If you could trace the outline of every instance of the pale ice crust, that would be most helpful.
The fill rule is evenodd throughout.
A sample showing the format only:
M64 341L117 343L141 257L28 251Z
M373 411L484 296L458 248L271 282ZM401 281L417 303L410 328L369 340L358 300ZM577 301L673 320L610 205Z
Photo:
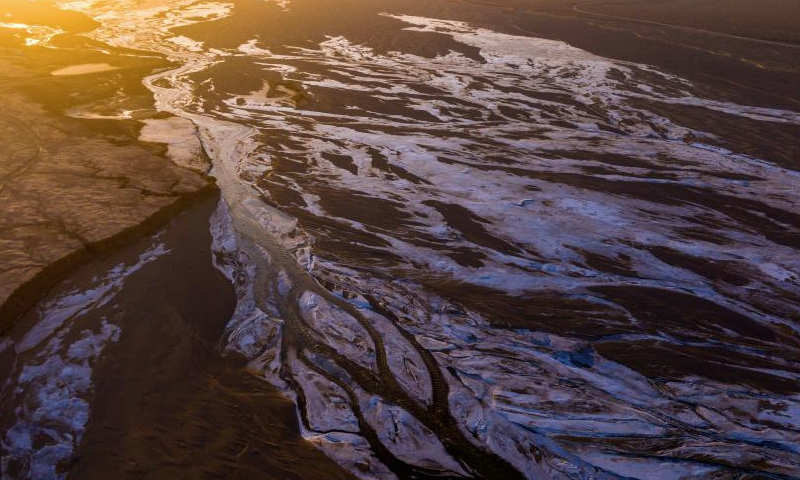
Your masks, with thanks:
M92 64L82 64L65 67L51 72L51 75L58 76L63 76L84 75L115 70L116 68L107 63L94 63Z
M122 289L126 278L169 251L162 244L156 243L132 265L121 264L93 279L89 288L67 292L38 305L36 312L37 322L24 336L13 344L15 355L10 374L2 386L3 401L17 406L13 412L14 421L0 440L4 452L0 465L0 479L11 480L10 467L13 463L24 478L39 480L58 480L66 477L66 472L58 469L58 465L70 460L79 445L91 412L91 404L93 395L92 366L107 344L120 340L121 328L104 318L98 324L87 319L86 314L111 302Z
M278 304L292 289L292 276L278 268L270 294L255 290L259 276L281 264L255 242L255 230L286 251L313 278L346 286L346 291L377 293L388 310L405 320L401 327L430 352L450 385L449 409L467 438L499 455L530 478L653 478L649 472L666 472L665 462L653 457L620 454L592 440L621 434L656 440L674 432L703 431L669 454L685 460L657 478L712 478L720 469L693 460L692 450L725 463L736 456L766 459L772 472L790 476L798 467L800 397L774 395L765 410L761 394L717 382L687 378L660 389L638 373L598 356L588 365L564 360L585 351L586 341L533 331L490 328L481 316L455 307L412 282L396 281L313 256L313 239L298 227L298 220L262 202L257 180L271 170L271 155L299 155L310 160L314 174L335 178L339 186L380 198L401 198L423 234L475 249L444 225L443 215L423 201L442 197L484 219L499 239L537 251L540 260L478 246L486 258L481 267L465 267L439 252L382 231L372 231L413 269L434 272L462 281L521 295L548 290L578 295L608 307L608 302L585 293L585 286L631 284L689 291L756 320L796 328L781 317L752 309L745 300L778 285L798 293L800 265L794 250L741 229L719 232L733 240L724 246L679 240L674 234L698 209L690 205L662 205L481 167L481 154L499 146L482 144L480 138L492 138L506 151L529 160L518 168L535 172L580 172L587 160L546 154L567 149L652 159L662 155L702 167L702 171L676 171L672 179L642 179L639 167L620 167L608 180L665 182L706 187L741 199L772 192L763 202L788 210L797 209L797 172L706 144L712 137L631 105L626 98L693 105L766 122L799 124L798 113L698 99L688 82L645 66L627 64L598 57L560 42L497 33L458 22L395 15L413 31L435 32L480 49L484 63L453 53L432 59L396 52L383 55L335 36L313 48L293 48L288 55L275 55L251 41L232 51L211 51L198 41L174 36L170 28L230 15L230 3L173 1L154 9L119 8L120 2L86 1L63 5L92 15L101 25L91 37L118 47L134 46L164 54L181 65L146 79L160 109L194 122L225 197L211 222L217 266L236 286L238 305L227 329L227 347L250 357L252 371L296 398L296 393L280 374L283 321ZM365 91L389 101L404 97L407 107L431 115L415 132L388 133L408 125L408 117L369 113L356 105L346 114L326 114L270 100L259 92L221 99L226 108L206 112L193 93L197 86L188 78L229 56L251 58L262 67L300 81L312 93L325 90ZM286 368L307 397L303 435L361 478L394 479L354 427L351 398L292 354ZM413 418L377 396L357 398L383 443L396 457L461 474L466 473ZM309 291L300 299L318 339L372 370L375 345L351 316ZM423 405L432 398L420 357L389 321L357 296L350 303L370 317L393 355L389 366L404 390ZM752 278L747 290L732 286L724 292L696 273L663 263L633 244L663 246L704 258L741 261L765 274ZM636 279L579 266L582 254L565 246L630 257ZM367 149L380 151L390 162L431 182L435 188L383 175L373 165ZM269 151L255 140L261 131L282 132L295 140L295 146ZM311 215L330 216L314 193L289 178ZM340 72L336 80L302 73L292 64L309 60ZM526 104L524 121L491 122L487 114ZM628 135L605 133L581 105L598 110ZM571 95L576 104L531 99L519 90ZM323 151L350 156L358 176L322 157ZM412 455L406 434L429 444L434 458ZM471 118L451 111L450 98L470 103ZM423 81L441 95L420 96L410 87ZM556 126L544 109L553 108L572 128ZM585 438L582 445L561 446L554 436ZM758 183L725 179L725 173L759 177ZM638 77L642 71L657 77L660 85L648 85ZM443 135L447 129L473 131L471 136ZM369 228L345 217L338 220L355 228ZM679 339L653 335L653 340L680 343ZM437 162L440 154L455 158L457 163ZM549 127L533 135L530 124ZM376 125L374 129L357 128L353 123Z
M148 119L143 121L144 125L138 138L142 141L165 144L168 150L167 155L174 163L203 172L209 167L202 161L202 147L195 127L191 122L180 117L171 117L166 119Z

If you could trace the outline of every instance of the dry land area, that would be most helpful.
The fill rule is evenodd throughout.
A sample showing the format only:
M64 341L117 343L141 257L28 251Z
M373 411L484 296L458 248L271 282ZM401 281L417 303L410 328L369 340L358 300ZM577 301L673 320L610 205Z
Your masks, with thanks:
M86 47L86 39L73 35L59 36L61 50L24 46L27 32L0 28L0 95L3 111L0 117L0 306L0 329L6 330L17 316L69 269L95 253L112 249L155 228L188 203L189 199L210 191L211 185L201 172L177 165L168 158L166 145L137 141L142 124L125 112L136 112L142 116L153 115L151 95L141 85L141 77L163 62L157 58L131 58L118 53L114 55L101 54ZM25 10L19 21L48 21L55 28L91 28L93 22L65 14L63 19L40 12ZM109 57L114 58L115 66L108 65Z

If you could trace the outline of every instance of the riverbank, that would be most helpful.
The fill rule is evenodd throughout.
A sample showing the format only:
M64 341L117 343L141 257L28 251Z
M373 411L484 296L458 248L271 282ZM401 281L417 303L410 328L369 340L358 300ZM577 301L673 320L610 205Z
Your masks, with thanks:
M6 336L14 342L0 350L0 370L10 379L4 395L2 423L4 469L14 477L29 473L53 471L70 479L143 478L207 478L214 475L229 478L315 478L323 464L327 478L342 479L351 477L300 436L294 405L283 394L248 372L242 358L223 355L219 342L236 301L229 281L213 267L208 219L218 203L218 194L209 194L178 215L153 237L145 237L77 267L42 299L37 308L30 310ZM19 450L19 438L39 438L42 442L50 429L66 430L69 424L76 443L59 443L62 454L70 446L70 454L41 455L46 449ZM31 426L25 412L35 412L37 420ZM47 370L47 375L30 374ZM50 401L38 404L46 396Z
M208 168L207 158L199 151L196 161L203 168L186 167L173 163L167 144L140 141L140 132L144 124L136 119L155 117L149 92L141 85L141 78L167 62L155 55L136 55L116 49L97 49L81 34L95 25L87 17L42 4L27 6L12 1L3 11L13 28L0 27L0 97L4 109L0 124L0 335L7 331L36 301L74 268L153 233L194 202L214 194L216 187L204 173ZM85 65L109 65L110 71L72 71L70 75L50 75L54 71Z

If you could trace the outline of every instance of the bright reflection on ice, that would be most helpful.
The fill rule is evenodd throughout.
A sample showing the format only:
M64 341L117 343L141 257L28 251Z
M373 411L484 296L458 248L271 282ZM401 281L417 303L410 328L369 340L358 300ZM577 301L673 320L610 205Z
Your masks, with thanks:
M68 76L90 74L114 70L118 67L114 67L106 63L96 63L92 64L83 64L70 66L51 72L51 75L58 76Z
M52 27L36 25L30 25L19 23L14 23L0 22L0 28L4 28L20 30L24 30L30 37L25 38L25 46L47 45L54 36L64 33L64 31L60 29Z

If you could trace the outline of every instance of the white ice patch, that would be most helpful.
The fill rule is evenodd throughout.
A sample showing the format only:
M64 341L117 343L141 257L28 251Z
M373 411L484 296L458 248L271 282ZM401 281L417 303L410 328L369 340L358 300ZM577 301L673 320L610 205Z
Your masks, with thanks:
M378 434L380 441L398 458L406 463L434 470L453 473L465 476L469 476L463 469L447 452L436 436L413 416L403 409L395 405L388 405L376 396L367 396L362 394L360 401L360 407L365 418Z
M171 117L166 119L148 119L143 121L144 126L141 130L139 138L141 141L165 144L168 149L167 153L170 159L179 165L205 172L208 168L204 159L202 148L195 126L188 120L178 117Z
M303 392L306 404L305 410L309 425L312 431L316 433L343 432L359 433L358 421L352 410L347 393L340 387L320 374L308 368L294 357L290 363L295 378Z
M101 353L105 345L119 339L120 329L104 320L99 331L83 330L78 340L69 345L62 345L63 335L58 335L50 340L42 354L23 366L14 382L10 397L16 399L15 422L6 432L1 444L6 453L2 460L3 471L8 472L12 464L26 472L25 478L40 480L62 479L67 475L56 468L59 464L69 460L80 442L90 412L92 363ZM12 478L3 473L3 480Z
M326 343L348 359L369 369L376 370L375 357L375 346L369 334L363 325L354 317L339 307L330 303L325 299L311 292L304 292L300 298L300 312L311 329L316 333L315 337L318 341Z
M397 480L396 476L374 456L368 443L363 437L351 433L334 432L322 434L310 433L304 434L304 438L316 446L332 459L347 469L362 480Z
M84 75L103 72L116 70L118 68L106 63L93 63L91 64L85 64L73 65L56 70L51 72L51 75L58 76L67 76Z
M169 252L162 243L155 245L140 255L138 262L132 265L119 264L98 280L92 288L81 291L76 291L65 294L41 304L37 307L39 320L15 346L15 350L18 355L36 347L55 332L66 324L70 327L68 322L88 311L104 306L116 296L122 288L126 278L157 258Z
M175 44L183 49L194 52L201 52L204 50L202 42L198 42L187 37L183 36L177 36L166 39Z
M289 11L289 7L291 3L291 0L263 0L268 3L272 3L278 6L283 12Z
M419 353L388 319L366 308L360 308L358 312L365 317L377 331L383 340L389 367L392 373L403 388L415 399L425 405L430 405L433 394L433 387L425 364Z
M24 40L26 46L48 46L49 42L56 36L65 32L63 30L53 27L37 25L30 25L12 22L0 22L0 28L4 28L24 31L28 35Z
M210 220L210 225L214 266L226 276L235 287L237 302L234 313L226 328L226 350L235 351L250 359L250 368L259 376L279 388L285 388L285 383L279 377L280 366L280 339L283 322L279 317L277 311L264 311L257 305L254 289L256 267L241 247L232 226L227 204L221 199L218 206Z
M131 265L119 264L102 276L94 278L91 287L64 293L37 306L37 322L14 347L15 356L10 376L3 386L3 399L9 405L15 405L13 423L1 440L5 454L2 459L2 478L10 480L9 469L25 472L23 478L39 480L63 479L67 474L58 468L61 463L68 462L79 444L89 417L92 394L92 366L108 343L119 341L121 329L104 318L98 325L86 325L86 315L109 303L122 289L126 278L168 252L163 244L157 243L140 255L137 263Z

